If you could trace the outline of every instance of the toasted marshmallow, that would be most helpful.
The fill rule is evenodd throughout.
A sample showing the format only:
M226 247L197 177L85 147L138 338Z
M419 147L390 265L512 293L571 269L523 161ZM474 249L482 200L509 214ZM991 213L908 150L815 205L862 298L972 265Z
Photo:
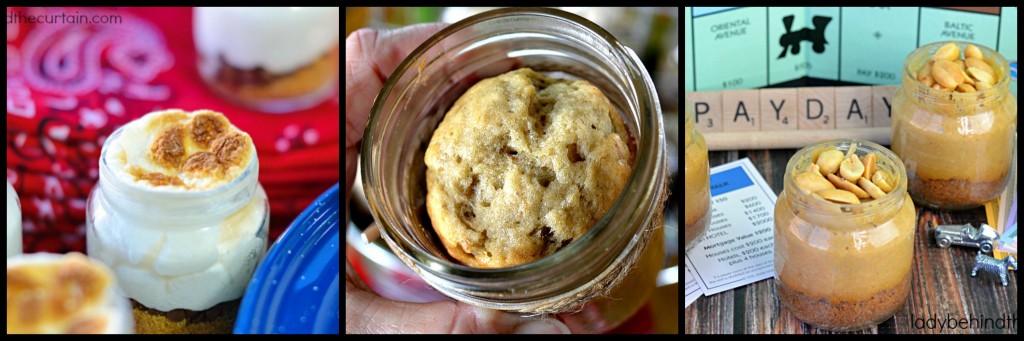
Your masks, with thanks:
M7 182L7 258L16 255L21 254L22 250L22 226L20 202L17 195L10 182Z
M201 7L195 9L193 23L197 49L204 55L223 58L234 67L242 69L252 69L261 68L273 74L284 74L292 72L312 63L339 45L340 39L340 7L316 8L229 8L223 7L209 8Z
M220 113L207 110L198 110L190 113L180 110L167 110L148 114L126 125L121 133L110 142L103 154L106 161L116 175L125 181L141 187L147 187L167 191L199 191L211 189L225 184L239 177L256 157L255 147L249 135L236 128Z
M109 268L78 253L72 253L67 255L41 254L24 255L8 259L7 270L7 334L129 334L135 332L129 301L119 293L112 273Z

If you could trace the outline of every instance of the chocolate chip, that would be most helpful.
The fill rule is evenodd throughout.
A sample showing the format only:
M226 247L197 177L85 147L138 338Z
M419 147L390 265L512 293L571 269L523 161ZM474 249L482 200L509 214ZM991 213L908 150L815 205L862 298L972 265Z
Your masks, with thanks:
M578 147L576 143L572 143L567 146L568 152L567 156L570 161L574 163L576 162L585 161L584 157L579 151Z

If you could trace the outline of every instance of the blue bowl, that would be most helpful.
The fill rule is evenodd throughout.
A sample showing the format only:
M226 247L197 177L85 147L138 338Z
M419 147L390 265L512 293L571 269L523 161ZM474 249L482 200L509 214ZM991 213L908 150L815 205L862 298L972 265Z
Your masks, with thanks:
M242 301L234 332L238 334L338 334L340 327L340 274L339 270L340 198L339 185L337 184L321 196L297 218L274 245L253 276Z

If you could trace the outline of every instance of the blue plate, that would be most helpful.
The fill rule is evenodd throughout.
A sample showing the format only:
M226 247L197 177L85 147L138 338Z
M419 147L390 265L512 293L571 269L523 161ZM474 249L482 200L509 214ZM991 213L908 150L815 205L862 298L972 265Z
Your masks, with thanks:
M234 330L235 334L338 334L340 326L339 218L340 198L339 185L337 184L321 196L297 218L274 245L255 273L244 296Z

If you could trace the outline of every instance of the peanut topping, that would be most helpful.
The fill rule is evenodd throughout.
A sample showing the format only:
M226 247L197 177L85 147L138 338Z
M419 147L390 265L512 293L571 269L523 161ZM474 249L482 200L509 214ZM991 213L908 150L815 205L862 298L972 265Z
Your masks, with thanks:
M950 92L971 93L989 89L1001 79L986 59L984 53L976 46L968 43L963 52L963 59L961 59L960 50L955 43L947 43L936 50L932 57L914 74L916 79L926 86L941 91Z

